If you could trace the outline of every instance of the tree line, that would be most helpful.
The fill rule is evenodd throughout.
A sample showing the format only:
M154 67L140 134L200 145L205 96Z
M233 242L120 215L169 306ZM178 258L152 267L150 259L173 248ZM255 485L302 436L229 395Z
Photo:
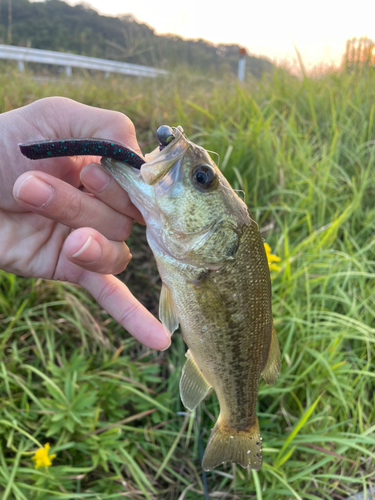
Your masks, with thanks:
M153 29L147 25L136 21L131 15L117 17L103 16L85 4L71 6L61 0L50 0L32 3L27 0L0 0L0 43L71 53L139 64L172 70L178 66L185 65L206 73L211 71L215 73L236 73L240 46L233 44L223 44L215 45L203 40L186 40L176 35L156 35ZM273 64L265 58L252 56L246 54L246 69L259 79L264 72L272 72Z

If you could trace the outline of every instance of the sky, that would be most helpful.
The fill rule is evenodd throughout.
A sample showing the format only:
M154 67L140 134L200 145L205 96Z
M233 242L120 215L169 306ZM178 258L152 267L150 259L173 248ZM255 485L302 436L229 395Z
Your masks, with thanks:
M356 2L332 0L315 0L307 2L300 0L269 0L265 1L227 0L187 0L183 1L151 0L91 0L87 2L100 13L110 15L133 14L138 21L146 23L155 29L158 34L173 33L186 38L201 38L216 43L234 43L244 46L250 54L267 57L276 63L296 64L296 54L293 43L298 48L307 70L317 66L334 64L338 65L345 50L345 43L348 38L366 36L375 41L375 0L357 0ZM79 3L71 0L72 4Z

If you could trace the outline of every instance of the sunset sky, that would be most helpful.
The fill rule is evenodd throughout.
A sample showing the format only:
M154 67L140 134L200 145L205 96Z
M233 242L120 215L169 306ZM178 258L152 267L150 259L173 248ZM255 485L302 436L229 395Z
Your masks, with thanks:
M316 0L312 2L303 2L299 0L275 0L251 2L243 0L216 1L210 0L169 1L161 0L135 0L131 2L124 0L90 0L90 4L101 13L112 15L132 13L138 21L147 23L155 29L157 33L174 33L187 38L202 38L215 43L234 43L242 45L252 54L266 56L275 62L295 60L294 41L300 52L305 64L308 68L321 63L339 63L345 48L345 43L348 38L366 36L375 39L375 1L342 2L337 0Z

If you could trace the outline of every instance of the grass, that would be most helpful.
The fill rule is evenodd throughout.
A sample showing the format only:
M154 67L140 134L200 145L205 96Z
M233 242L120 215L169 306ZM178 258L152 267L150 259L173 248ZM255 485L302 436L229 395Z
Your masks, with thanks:
M0 111L6 111L48 95L64 95L91 105L124 111L135 122L141 147L147 152L155 146L155 129L161 124L182 125L190 138L220 155L220 165L234 188L245 191L244 197L273 252L282 257L280 272L272 272L274 317L282 351L283 371L274 387L261 384L258 412L264 447L264 462L261 472L252 472L227 464L207 474L210 498L273 500L290 499L342 499L355 492L375 488L375 362L375 268L374 255L375 201L375 73L333 73L317 79L298 80L279 70L270 78L241 87L230 81L212 83L183 74L157 81L87 78L74 82L36 83L30 75L20 76L7 66L0 76ZM198 436L201 431L204 446L219 409L213 393L199 407L196 423L180 404L178 385L185 350L180 334L175 334L172 347L164 353L155 353L137 344L79 288L66 284L26 279L0 272L0 489L3 500L100 499L142 499L191 500L204 497L198 450ZM156 314L160 282L141 227L136 227L129 242L134 258L122 278L149 309ZM57 457L49 469L33 469L32 455L48 441Z

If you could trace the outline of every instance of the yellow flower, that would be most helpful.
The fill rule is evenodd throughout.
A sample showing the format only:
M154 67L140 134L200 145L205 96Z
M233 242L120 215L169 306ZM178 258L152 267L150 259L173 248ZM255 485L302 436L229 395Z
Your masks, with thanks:
M43 448L38 449L35 454L32 458L32 460L35 460L35 469L39 469L38 468L43 466L48 467L52 465L52 461L56 456L55 454L51 455L47 455L50 447L49 443L46 443Z
M264 245L267 257L267 260L269 264L269 269L272 270L279 271L280 269L280 267L273 263L276 262L280 262L281 259L278 256L271 253L271 249L269 245L266 243L264 243Z

